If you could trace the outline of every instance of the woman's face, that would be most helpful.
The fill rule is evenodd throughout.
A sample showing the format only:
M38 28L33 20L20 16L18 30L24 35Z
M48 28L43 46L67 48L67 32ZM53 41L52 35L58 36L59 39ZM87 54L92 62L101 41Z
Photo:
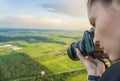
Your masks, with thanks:
M114 3L107 5L104 4L99 1L96 2L91 5L88 5L88 14L89 20L91 24L95 25L95 32L94 43L99 42L99 43L103 48L104 46L104 52L107 53L111 61L113 60L117 60L119 56L120 59L120 43L119 45L120 41L120 10L118 8L116 3Z

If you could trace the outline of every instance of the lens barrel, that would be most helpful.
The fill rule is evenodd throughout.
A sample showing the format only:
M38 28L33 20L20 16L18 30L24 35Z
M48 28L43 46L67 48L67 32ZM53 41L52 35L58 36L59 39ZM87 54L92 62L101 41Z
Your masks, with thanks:
M84 32L82 40L79 41L75 43L75 42L69 45L68 50L67 48L67 53L70 59L74 60L75 61L79 60L76 53L76 48L78 48L82 54L84 56L88 56L89 55L93 57L94 57L94 53L95 49L93 41L94 33L94 28L93 27L88 31L86 31Z
M75 61L79 60L76 53L76 43L72 43L68 48L67 51L67 55L68 53L69 58Z

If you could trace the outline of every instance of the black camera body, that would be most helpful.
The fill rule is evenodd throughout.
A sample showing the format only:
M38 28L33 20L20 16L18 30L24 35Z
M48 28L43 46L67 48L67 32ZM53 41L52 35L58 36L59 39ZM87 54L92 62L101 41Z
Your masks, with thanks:
M90 56L94 58L103 58L103 54L102 56L103 52L103 50L101 49L99 45L94 45L93 41L94 35L94 30L96 30L92 27L88 32L88 30L84 32L82 40L79 41L75 43L73 43L68 47L67 52L68 56L73 60L75 61L79 60L76 53L76 48L78 48L84 57L85 56ZM98 53L99 51L99 55Z

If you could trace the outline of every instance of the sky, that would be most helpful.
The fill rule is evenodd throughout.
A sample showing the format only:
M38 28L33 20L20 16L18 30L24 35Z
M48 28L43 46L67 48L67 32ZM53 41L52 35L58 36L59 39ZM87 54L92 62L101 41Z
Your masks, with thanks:
M87 15L86 3L85 0L0 0L0 28L25 28L32 29L30 28L37 29L56 29L77 30L82 30L89 29L90 27L90 26Z

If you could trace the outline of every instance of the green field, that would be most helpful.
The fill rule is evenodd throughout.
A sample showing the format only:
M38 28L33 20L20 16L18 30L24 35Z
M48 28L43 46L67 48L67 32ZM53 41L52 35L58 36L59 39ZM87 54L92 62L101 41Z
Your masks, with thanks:
M63 31L65 32L36 32L38 33L30 32L0 32L0 46L9 45L20 47L23 49L17 50L11 50L9 47L5 48L0 48L0 55L1 57L5 57L9 55L23 53L29 56L28 58L30 58L41 65L42 65L50 70L51 73L47 74L45 74L46 76L50 74L65 73L69 75L65 77L67 78L62 77L65 79L61 81L85 81L86 75L86 73L77 73L69 74L69 72L74 71L72 70L76 71L82 68L84 68L83 64L79 61L72 61L72 60L68 58L67 52L66 52L68 45L81 39L83 33L81 32L67 32ZM53 79L49 80L49 78L48 77L48 81L56 81ZM25 76L22 75L22 77L20 75L19 78L20 78L24 77L25 78ZM11 79L19 79L15 77L14 77ZM38 74L37 74L33 77L38 76ZM30 80L33 81L38 81L36 80ZM43 68L40 70L44 70ZM31 74L30 77L32 77ZM21 55L20 58L22 57ZM22 79L21 81L23 81ZM27 78L27 75L26 77Z

